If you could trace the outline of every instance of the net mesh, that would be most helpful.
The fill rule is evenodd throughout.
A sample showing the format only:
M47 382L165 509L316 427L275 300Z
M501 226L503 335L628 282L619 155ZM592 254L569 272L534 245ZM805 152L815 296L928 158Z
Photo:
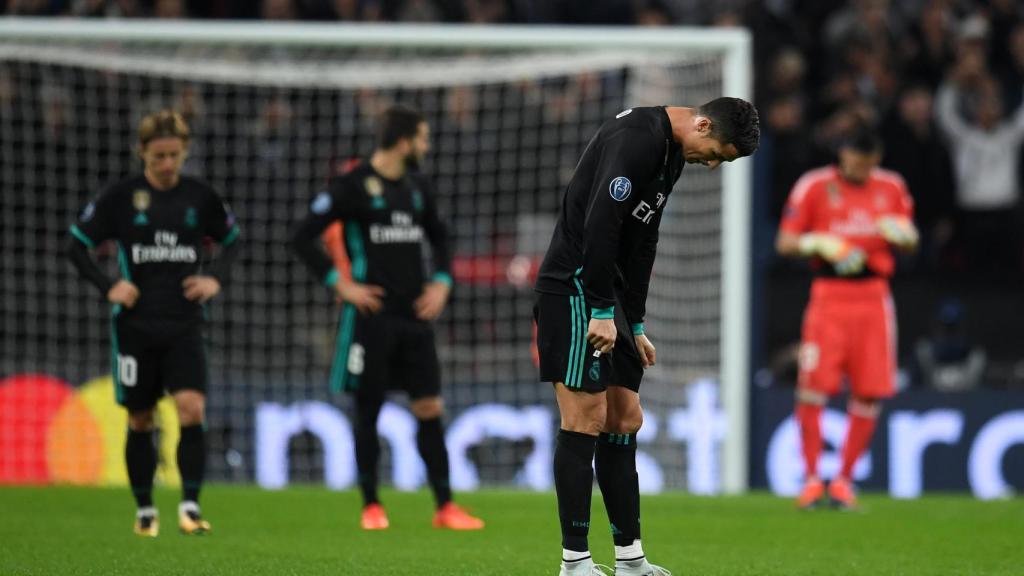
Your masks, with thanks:
M328 394L326 381L337 323L329 296L286 249L291 228L342 161L372 152L374 116L390 102L404 102L422 109L432 126L435 146L424 168L434 178L453 239L455 291L437 329L448 417L461 442L480 483L544 485L545 460L557 414L549 386L538 383L532 351L532 279L550 237L561 194L588 139L603 121L630 106L699 103L722 94L721 53L587 52L226 47L188 44L13 42L0 39L0 214L2 219L0 375L39 373L61 378L80 397L86 382L109 373L109 310L92 288L80 281L61 254L69 226L82 206L103 186L141 168L133 151L135 126L143 114L166 106L180 110L190 123L194 138L185 171L209 181L233 206L243 231L244 250L230 284L210 309L209 474L214 480L275 482L274 477L346 485L351 467L342 427L320 426L315 406L349 415L348 399ZM644 487L687 487L687 445L668 423L688 402L683 384L719 375L721 176L702 169L685 170L665 213L648 307L648 331L658 348L659 365L647 374L642 390L647 420L641 439ZM401 440L409 437L398 409L391 420L382 476L409 488L422 479ZM25 437L18 401L30 411L46 403L6 398L0 405L0 436ZM8 479L27 456L8 446L0 446ZM539 418L549 437L515 432ZM115 271L113 251L101 246L97 257ZM286 448L274 452L274 425L291 431L276 437ZM482 420L458 419L483 406ZM456 488L475 481L456 474ZM102 412L90 403L82 418Z

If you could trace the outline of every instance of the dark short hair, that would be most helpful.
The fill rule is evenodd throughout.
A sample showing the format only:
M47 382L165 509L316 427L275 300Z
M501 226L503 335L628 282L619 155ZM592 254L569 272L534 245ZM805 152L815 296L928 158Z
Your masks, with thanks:
M842 139L839 145L839 149L849 149L864 154L869 154L882 153L884 146L882 139L874 129L868 126L859 126L854 129Z
M412 138L417 134L419 127L425 120L421 113L410 107L402 105L393 105L383 112L379 121L377 136L377 144L379 148L384 149L393 148L402 138Z
M740 98L726 97L721 97L710 101L699 107L698 114L707 117L712 123L710 136L718 140L724 145L731 144L735 146L740 156L749 156L758 148L760 133L758 112L752 104Z

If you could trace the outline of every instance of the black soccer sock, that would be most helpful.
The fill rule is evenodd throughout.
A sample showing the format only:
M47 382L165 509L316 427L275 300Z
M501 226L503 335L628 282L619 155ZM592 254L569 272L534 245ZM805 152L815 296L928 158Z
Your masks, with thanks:
M615 546L627 546L633 544L634 540L640 539L639 488L636 467L636 434L601 433L598 438L595 459L595 470L607 512Z
M586 434L561 429L558 434L554 459L555 484L562 535L562 545L564 549L582 552L588 551L588 539L593 481L593 462L596 438Z
M180 430L180 437L177 449L177 461L182 483L183 501L189 501L198 502L205 471L206 453L205 429L203 423L189 426L183 426Z
M451 501L452 497L449 479L449 463L447 450L444 439L441 417L431 419L419 420L417 434L417 447L427 469L428 480L433 491L436 505L439 508Z
M380 448L377 427L377 420L384 398L356 395L355 415L353 424L358 480L363 499L364 506L375 503L379 503L377 470Z
M152 493L153 481L157 463L157 454L153 439L153 431L136 431L129 429L125 449L125 456L128 475L132 492L139 508L149 507L153 506Z

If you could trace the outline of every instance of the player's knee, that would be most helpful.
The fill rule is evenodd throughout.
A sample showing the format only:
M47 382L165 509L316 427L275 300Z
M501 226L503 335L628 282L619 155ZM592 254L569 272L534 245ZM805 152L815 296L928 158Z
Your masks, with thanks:
M604 430L607 418L607 409L605 404L592 404L580 408L580 409L568 414L563 414L562 419L562 429L586 434L596 436Z
M152 408L151 409L139 410L134 410L129 412L129 429L136 432L144 432L154 430L154 412Z
M204 398L201 394L193 392L184 392L175 395L175 402L177 410L179 422L180 426L192 426L204 423L205 409L205 403Z
M421 420L429 420L441 417L443 414L443 400L439 397L430 397L426 398L421 398L413 401L410 406L412 412L416 419Z
M881 410L881 403L878 399L862 397L851 397L848 403L848 412L852 414L868 418L877 418Z
M606 423L604 430L606 432L621 434L632 434L638 432L642 426L643 422L643 412L639 405L637 405L624 412L613 414L609 414Z
M796 399L798 403L815 405L818 406L824 406L828 401L828 395L819 391L806 388L798 388L796 391Z

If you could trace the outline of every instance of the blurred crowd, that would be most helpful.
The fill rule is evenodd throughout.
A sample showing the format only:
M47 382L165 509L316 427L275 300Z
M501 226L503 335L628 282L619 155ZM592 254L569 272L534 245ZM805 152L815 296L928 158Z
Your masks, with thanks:
M922 243L919 253L901 264L901 274L910 277L909 299L923 309L907 320L908 302L896 297L907 336L901 354L912 361L914 382L942 389L976 386L986 361L977 340L992 352L989 359L1013 364L1006 379L1024 383L1024 363L1015 362L1022 337L1004 321L1009 310L1016 309L1024 271L1024 204L1021 200L1024 167L1024 0L543 0L0 0L0 13L88 17L207 18L333 21L433 22L747 27L754 37L755 100L761 112L763 140L757 156L757 186L766 201L756 238L772 233L792 185L804 171L831 162L837 145L855 126L871 125L882 135L886 147L883 164L903 175L915 200ZM444 101L454 129L445 131L470 139L475 133L467 95L455 89ZM288 101L280 101L259 117L267 124L266 142L287 142L276 127L293 125ZM772 261L768 293L784 294L779 282L796 270L791 263ZM769 327L780 322L795 326L784 302L773 295L765 322ZM594 80L585 75L564 92L567 111ZM796 334L769 332L767 349L778 350ZM793 297L793 306L802 306L803 297Z
M913 270L988 276L1016 276L1024 272L1024 239L1020 189L1024 127L1024 3L1012 0L721 0L712 3L690 0L93 0L0 0L2 11L10 14L103 17L207 18L283 20L663 25L744 26L754 32L756 97L764 121L767 188L770 196L770 217L777 217L793 183L803 171L830 161L835 145L852 126L866 123L878 127L886 143L885 165L903 174L917 202L918 222L923 234L923 251L909 266Z
M1020 203L1021 143L1024 138L1024 110L1021 105L1024 82L1024 5L1016 0L955 1L951 0L852 0L848 2L820 2L804 10L794 2L767 2L757 8L758 16L751 21L759 57L757 95L772 153L771 189L773 214L778 214L792 184L805 169L828 161L837 142L853 125L868 124L877 127L887 144L883 164L903 174L915 199L924 243L913 269L966 274L977 278L1018 276L1024 268Z

